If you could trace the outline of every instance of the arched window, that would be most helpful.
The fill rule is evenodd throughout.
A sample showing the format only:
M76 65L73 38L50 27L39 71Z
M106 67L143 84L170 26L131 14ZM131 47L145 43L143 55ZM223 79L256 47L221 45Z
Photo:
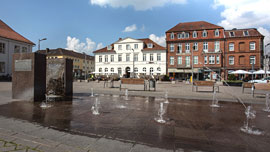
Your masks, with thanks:
M197 32L195 31L193 31L193 38L197 38Z
M174 33L171 33L170 35L170 39L174 39Z
M153 75L153 67L151 67L150 70L150 75Z
M205 29L202 34L203 37L207 37L207 31Z
M114 68L111 68L111 72L113 73L114 72Z
M219 35L219 30L217 28L215 31L215 37L218 37Z
M121 75L122 73L122 69L120 68L118 68L118 74Z
M105 68L105 72L107 75L108 72L108 68Z
M146 67L144 67L143 70L144 73L146 73Z
M182 38L185 38L185 32L182 32Z

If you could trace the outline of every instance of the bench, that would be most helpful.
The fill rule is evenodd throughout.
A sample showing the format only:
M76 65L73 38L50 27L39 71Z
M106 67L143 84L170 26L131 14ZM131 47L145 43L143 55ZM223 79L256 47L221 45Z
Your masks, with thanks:
M218 91L219 93L219 86L217 86L216 87L215 82L211 81L195 81L193 82L192 91L194 91L194 87L196 87L196 93L198 91L198 87L212 87L213 89L213 93L214 91L214 89L217 88L218 89L217 93Z
M268 91L269 93L270 90L270 83L254 83L254 90L252 92L254 98L255 89L256 90Z
M243 82L242 85L242 93L244 93L244 89L247 88L251 88L252 89L252 88L254 84L254 83ZM254 90L252 90L252 91L253 91Z
M146 89L146 84L145 79L137 78L122 78L120 81L120 88L119 86L121 92L122 85L125 84L139 85L143 85L144 87L144 92Z

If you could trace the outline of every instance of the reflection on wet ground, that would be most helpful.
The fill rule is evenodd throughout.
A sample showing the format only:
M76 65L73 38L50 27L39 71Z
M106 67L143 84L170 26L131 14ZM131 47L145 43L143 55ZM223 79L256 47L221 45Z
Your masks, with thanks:
M164 124L160 124L155 121L159 107L159 103L165 100L161 98L156 99L152 97L148 98L129 96L129 100L125 100L125 96L99 95L100 105L100 115L93 115L91 109L95 102L95 97L90 97L86 95L72 97L74 101L58 102L54 102L53 107L46 109L40 108L40 103L22 102L15 102L0 106L0 115L35 122L48 127L68 132L97 138L104 137L115 140L119 140L136 144L138 143L161 148L182 151L222 151L227 152L231 151L238 152L244 151L246 152L253 151L268 152L270 148L270 124L268 116L267 118L268 113L261 111L263 105L254 105L257 112L257 117L252 123L257 127L265 131L265 135L261 136L250 135L240 132L240 128L243 124L245 120L244 108L241 104L237 103L220 102L221 108L210 108L211 101L174 99L169 99L170 103L164 105L166 112L164 117L167 122Z

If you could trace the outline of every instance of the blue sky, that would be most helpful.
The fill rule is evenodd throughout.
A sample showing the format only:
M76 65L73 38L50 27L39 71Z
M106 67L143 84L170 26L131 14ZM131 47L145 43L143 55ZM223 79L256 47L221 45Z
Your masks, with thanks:
M73 49L79 52L86 52L89 54L96 49L114 42L120 37L146 38L149 37L159 43L164 45L164 35L166 31L180 22L199 21L204 20L212 23L217 24L229 29L234 27L238 28L257 27L268 39L269 33L270 13L264 6L269 3L269 0L260 0L253 2L250 0L238 0L236 3L235 0L142 0L6 0L1 3L0 15L0 19L9 25L16 31L37 44L39 38L47 37L47 40L41 42L41 48L64 48ZM258 5L260 9L250 7ZM33 47L34 52L38 47Z

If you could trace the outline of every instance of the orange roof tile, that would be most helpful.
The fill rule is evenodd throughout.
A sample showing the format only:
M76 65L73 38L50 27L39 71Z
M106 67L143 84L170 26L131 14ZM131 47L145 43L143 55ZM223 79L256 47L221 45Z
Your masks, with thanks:
M250 28L248 29L239 29L225 30L225 34L226 38L241 37L251 37L264 36L255 28ZM235 36L231 37L229 33L231 32L235 32L234 33ZM248 35L246 36L244 35L244 31L248 31Z
M0 19L0 37L4 37L5 38L14 40L27 43L32 45L36 45L34 43L24 37L18 33L16 32L6 24Z

